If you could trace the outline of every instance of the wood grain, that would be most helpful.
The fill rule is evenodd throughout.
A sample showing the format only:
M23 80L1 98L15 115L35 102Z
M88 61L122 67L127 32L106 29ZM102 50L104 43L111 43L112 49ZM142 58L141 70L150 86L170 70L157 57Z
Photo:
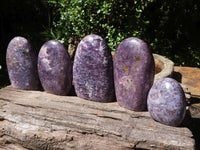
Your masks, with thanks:
M0 148L8 146L15 147L21 146L25 149L42 149L40 150L49 149L68 149L66 150L75 149L109 150L150 149L194 149L195 143L190 130L185 127L172 127L161 124L155 121L150 117L148 112L133 112L119 106L117 102L109 103L102 103L94 102L71 96L58 96L44 92L38 91L27 91L15 89L9 86L0 90Z

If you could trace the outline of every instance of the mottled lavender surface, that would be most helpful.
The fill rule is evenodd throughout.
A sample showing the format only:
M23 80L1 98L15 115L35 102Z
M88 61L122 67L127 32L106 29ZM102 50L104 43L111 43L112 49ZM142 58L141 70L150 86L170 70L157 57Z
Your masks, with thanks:
M169 78L164 78L159 80L152 86L152 87L149 92L148 97L148 101L147 99L148 105L148 110L153 119L161 123L172 126L178 126L183 120L185 116L186 108L186 102L185 95L182 88L176 80Z
M147 44L141 40L137 38L133 37L131 37L122 41L117 48L114 58L114 77L115 85L116 97L119 104L121 106L134 111L141 111L146 109L147 107L147 98L148 92L152 85L153 84L155 68L154 60L152 55L148 48Z
M113 69L113 63L111 53L105 42L100 36L96 35L88 35L82 39L78 46L75 57L73 69L73 80L77 96L86 99L94 101L103 102L109 102L114 100L114 90Z
M40 88L40 83L37 70L37 57L33 50L32 49L30 43L25 38L21 37L14 37L10 42L7 49L6 60L9 77L11 84L14 88L22 89L27 90L36 90Z
M45 43L44 43L40 50L38 58L38 69L40 80L44 89L46 92L58 95L67 95L69 92L71 88L72 84L72 63L71 63L69 55L66 50L64 46L59 42L55 40L51 40Z

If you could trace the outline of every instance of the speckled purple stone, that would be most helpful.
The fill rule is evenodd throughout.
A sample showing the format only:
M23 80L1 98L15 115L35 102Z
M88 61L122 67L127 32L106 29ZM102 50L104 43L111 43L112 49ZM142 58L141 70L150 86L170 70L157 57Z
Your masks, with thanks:
M148 47L146 43L140 39L134 37L130 37L122 41L117 48L114 58L114 77L115 87L116 97L119 104L121 106L128 109L135 111L142 111L146 109L147 107L147 98L148 92L152 85L153 84L155 68L154 60L151 52L150 52Z
M38 58L38 69L40 80L44 89L46 92L58 95L67 95L69 92L71 88L72 84L72 63L71 63L69 55L66 50L64 46L59 42L55 40L51 40L45 43L44 43L40 50Z
M153 119L154 119L159 122L170 126L176 126L180 125L183 120L185 116L186 108L186 100L184 92L182 88L176 80L169 78L164 78L159 80L152 86L152 87L149 92L148 97L148 101L147 99L148 105L148 110Z
M91 34L93 35L88 35L82 39L78 46L75 56L74 64L73 69L73 80L77 96L86 99L99 102L109 102L114 101L114 90L113 69L113 65L112 56L110 51L106 44L106 43L100 36Z
M16 88L26 90L36 90L40 88L40 83L37 70L37 56L32 49L30 43L25 38L21 37L14 37L10 42L7 49L6 60L9 77L11 84L14 88Z

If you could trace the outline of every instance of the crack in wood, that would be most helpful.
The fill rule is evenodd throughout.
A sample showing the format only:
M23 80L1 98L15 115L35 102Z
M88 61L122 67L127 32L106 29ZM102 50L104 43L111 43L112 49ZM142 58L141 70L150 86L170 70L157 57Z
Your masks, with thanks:
M93 113L90 114L93 115L94 115L98 117L111 119L115 120L122 121L122 119L110 116L102 115L97 114Z

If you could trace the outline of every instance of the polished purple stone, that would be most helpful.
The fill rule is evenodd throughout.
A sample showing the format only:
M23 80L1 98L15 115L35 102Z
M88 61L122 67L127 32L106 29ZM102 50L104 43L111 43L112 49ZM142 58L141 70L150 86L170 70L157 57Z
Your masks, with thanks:
M71 63L69 55L66 50L64 46L59 42L55 40L51 40L45 43L44 43L40 50L38 58L38 69L40 80L44 89L46 92L58 95L67 95L69 92L71 88L72 84L72 63Z
M131 110L138 111L142 111L146 109L147 105L147 98L148 92L152 85L153 84L155 68L154 60L152 54L149 49L146 43L140 39L134 37L130 37L122 41L117 48L114 58L114 77L115 87L116 97L119 104L121 106Z
M22 89L27 90L36 90L40 88L40 83L37 70L37 56L31 47L30 43L25 38L21 37L16 37L12 39L8 45L6 56L6 60L9 77L11 84L14 88Z
M185 116L186 108L186 100L184 92L182 88L179 83L175 80L170 78L164 78L159 80L152 86L152 87L149 92L148 97L148 101L147 99L148 105L148 110L153 119L161 123L172 126L176 126L180 125L183 120Z
M113 65L112 56L110 51L106 43L100 36L91 34L93 35L88 35L82 39L78 46L75 56L74 64L73 69L73 81L75 88L75 89L77 96L86 99L94 101L103 102L109 102L114 100L114 90L113 69Z

